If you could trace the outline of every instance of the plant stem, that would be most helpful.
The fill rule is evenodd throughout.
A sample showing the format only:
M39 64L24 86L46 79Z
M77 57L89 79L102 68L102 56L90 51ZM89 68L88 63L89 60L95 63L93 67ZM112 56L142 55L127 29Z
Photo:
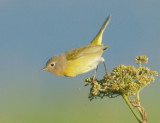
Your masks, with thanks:
M122 96L125 101L129 107L136 118L139 122L140 123L142 123L142 121L138 114L137 113L132 105L129 101L126 95L124 94L122 94Z
M136 92L136 97L137 105L140 106L140 97L139 96L140 90ZM138 108L139 111L141 115L142 118L143 115L142 110Z
M139 93L141 91L137 91L136 94L137 105L140 106L140 102Z

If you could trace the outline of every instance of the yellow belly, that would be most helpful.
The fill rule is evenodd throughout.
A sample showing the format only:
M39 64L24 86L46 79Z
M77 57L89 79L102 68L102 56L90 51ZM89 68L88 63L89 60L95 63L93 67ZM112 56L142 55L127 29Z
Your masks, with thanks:
M103 51L97 53L84 56L81 57L73 60L69 60L68 63L68 64L64 71L64 75L67 76L71 77L75 76L79 74L85 73L93 69L95 69L100 61L101 57Z

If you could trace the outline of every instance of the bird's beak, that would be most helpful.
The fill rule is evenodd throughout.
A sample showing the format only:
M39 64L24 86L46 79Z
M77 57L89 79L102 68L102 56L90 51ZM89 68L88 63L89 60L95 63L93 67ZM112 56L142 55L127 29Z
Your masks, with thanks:
M46 67L42 69L41 68L40 72L47 70Z

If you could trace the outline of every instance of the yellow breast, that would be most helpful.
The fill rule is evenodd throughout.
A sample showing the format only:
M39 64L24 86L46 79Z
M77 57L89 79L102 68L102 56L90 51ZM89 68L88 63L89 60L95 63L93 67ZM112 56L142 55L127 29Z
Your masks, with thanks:
M92 54L91 54L77 58L78 59L70 60L69 59L68 64L64 71L64 75L67 76L71 77L75 76L79 74L85 73L93 69L95 69L100 61L101 56L103 52L102 50L96 53Z

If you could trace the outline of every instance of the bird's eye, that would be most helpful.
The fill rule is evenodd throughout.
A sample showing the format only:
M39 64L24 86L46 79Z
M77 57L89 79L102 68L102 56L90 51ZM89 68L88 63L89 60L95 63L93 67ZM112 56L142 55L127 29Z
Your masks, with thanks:
M55 64L51 64L52 68L54 65Z

